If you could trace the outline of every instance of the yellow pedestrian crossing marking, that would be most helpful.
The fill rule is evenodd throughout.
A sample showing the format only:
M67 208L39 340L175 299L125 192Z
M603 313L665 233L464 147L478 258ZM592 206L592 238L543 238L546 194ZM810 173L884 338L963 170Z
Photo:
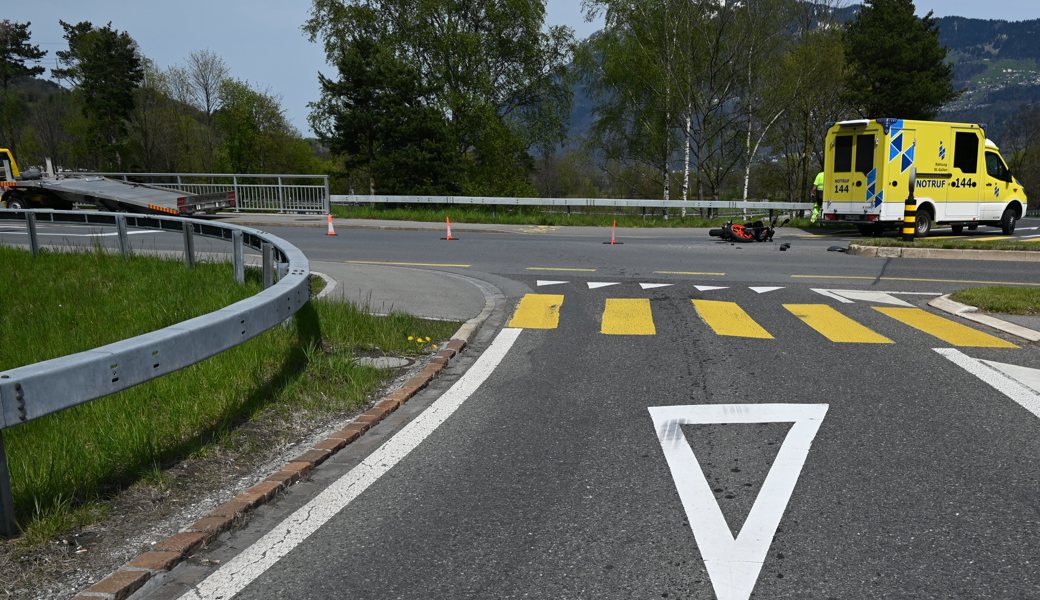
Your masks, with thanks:
M874 307L877 311L905 324L958 347L1018 348L1018 346L958 323L917 308L904 308Z
M758 339L775 339L772 335L751 318L740 306L732 302L701 300L694 299L692 303L701 319L718 335L729 337L738 337Z
M893 344L891 340L869 329L855 321L847 317L828 305L812 304L784 304L786 309L832 342L840 343Z
M889 307L874 306L874 310L910 327L930 335L956 347L1016 349L1016 345L994 336L919 308ZM786 310L831 342L846 344L894 344L893 340L846 316L836 308L826 304L783 304ZM718 336L769 340L776 339L769 331L757 322L737 302L692 299L691 303L700 319ZM657 334L650 298L610 298L605 300L600 326L600 334L619 336L653 336ZM560 315L565 296L558 294L526 294L518 304L508 327L526 329L555 329L559 327Z
M601 325L601 334L613 335L646 336L657 334L654 323L649 299L607 299Z
M564 295L536 294L526 294L518 305L512 319L508 326L512 328L535 329L554 329L558 327L560 310L564 301Z

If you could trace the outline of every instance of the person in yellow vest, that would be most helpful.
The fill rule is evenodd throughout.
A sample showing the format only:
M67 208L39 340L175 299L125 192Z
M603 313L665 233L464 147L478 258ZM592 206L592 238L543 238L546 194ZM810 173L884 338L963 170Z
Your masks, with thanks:
M823 194L825 177L824 172L820 171L817 175L814 182L813 191L813 208L811 213L810 222L815 223L819 220L822 212Z

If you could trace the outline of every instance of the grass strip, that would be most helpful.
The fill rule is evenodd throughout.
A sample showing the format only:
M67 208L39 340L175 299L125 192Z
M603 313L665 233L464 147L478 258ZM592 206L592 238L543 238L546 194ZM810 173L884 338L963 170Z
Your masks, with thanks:
M929 238L919 239L912 242L905 242L897 238L883 237L876 237L864 238L853 243L863 246L951 249L996 250L1040 251L1040 242L1024 242L1009 240L1000 240L986 241L994 237L1003 237L998 234L991 236L976 236L971 238L943 239L939 238L935 239Z
M611 227L616 219L617 227L634 228L644 227L655 228L699 228L720 226L731 219L735 222L745 222L744 216L737 214L724 217L705 218L698 215L698 210L687 210L687 217L682 217L679 209L668 209L668 219L662 209L608 209L582 208L569 213L563 208L557 208L550 212L540 207L516 207L489 209L458 205L447 208L437 205L426 205L415 207L362 205L334 205L331 209L334 217L343 218L427 222L444 222L447 217L454 223L473 223L551 226L582 226ZM794 219L787 226L796 227L809 225L806 219ZM747 220L768 220L761 210L750 216Z
M364 406L370 395L393 374L353 363L358 355L414 356L430 351L435 341L449 338L458 323L425 321L404 315L372 317L353 305L321 301L308 303L287 326L274 328L244 344L191 367L119 393L3 431L18 520L39 541L80 523L109 494L158 473L161 469L227 438L238 426L262 414L267 418L302 420L308 415L340 414ZM148 258L124 259L99 252L73 255L46 253L34 259L24 252L0 247L0 289L6 309L0 317L1 370L95 347L218 309L260 290L259 273L249 270L245 287L234 283L230 265L214 264L188 269L180 263Z
M1040 288L979 287L961 290L953 294L951 298L958 302L976 307L983 311L1004 314L1040 316Z

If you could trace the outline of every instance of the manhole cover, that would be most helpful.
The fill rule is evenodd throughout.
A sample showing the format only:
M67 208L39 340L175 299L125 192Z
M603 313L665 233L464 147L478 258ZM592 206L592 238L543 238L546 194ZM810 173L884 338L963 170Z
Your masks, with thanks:
M408 359L395 357L363 357L355 360L355 364L372 367L379 369L393 369L405 367L410 365L412 361Z

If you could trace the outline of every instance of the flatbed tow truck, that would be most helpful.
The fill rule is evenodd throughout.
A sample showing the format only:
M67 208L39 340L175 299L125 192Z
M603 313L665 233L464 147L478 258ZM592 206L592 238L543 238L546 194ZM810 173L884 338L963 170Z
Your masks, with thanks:
M43 209L70 210L78 204L93 204L100 210L152 214L191 215L235 207L235 192L224 192L202 195L190 195L157 187L101 177L72 174L55 174L50 167L46 174L34 169L21 172L12 153L8 149L0 148L0 206L10 209Z

